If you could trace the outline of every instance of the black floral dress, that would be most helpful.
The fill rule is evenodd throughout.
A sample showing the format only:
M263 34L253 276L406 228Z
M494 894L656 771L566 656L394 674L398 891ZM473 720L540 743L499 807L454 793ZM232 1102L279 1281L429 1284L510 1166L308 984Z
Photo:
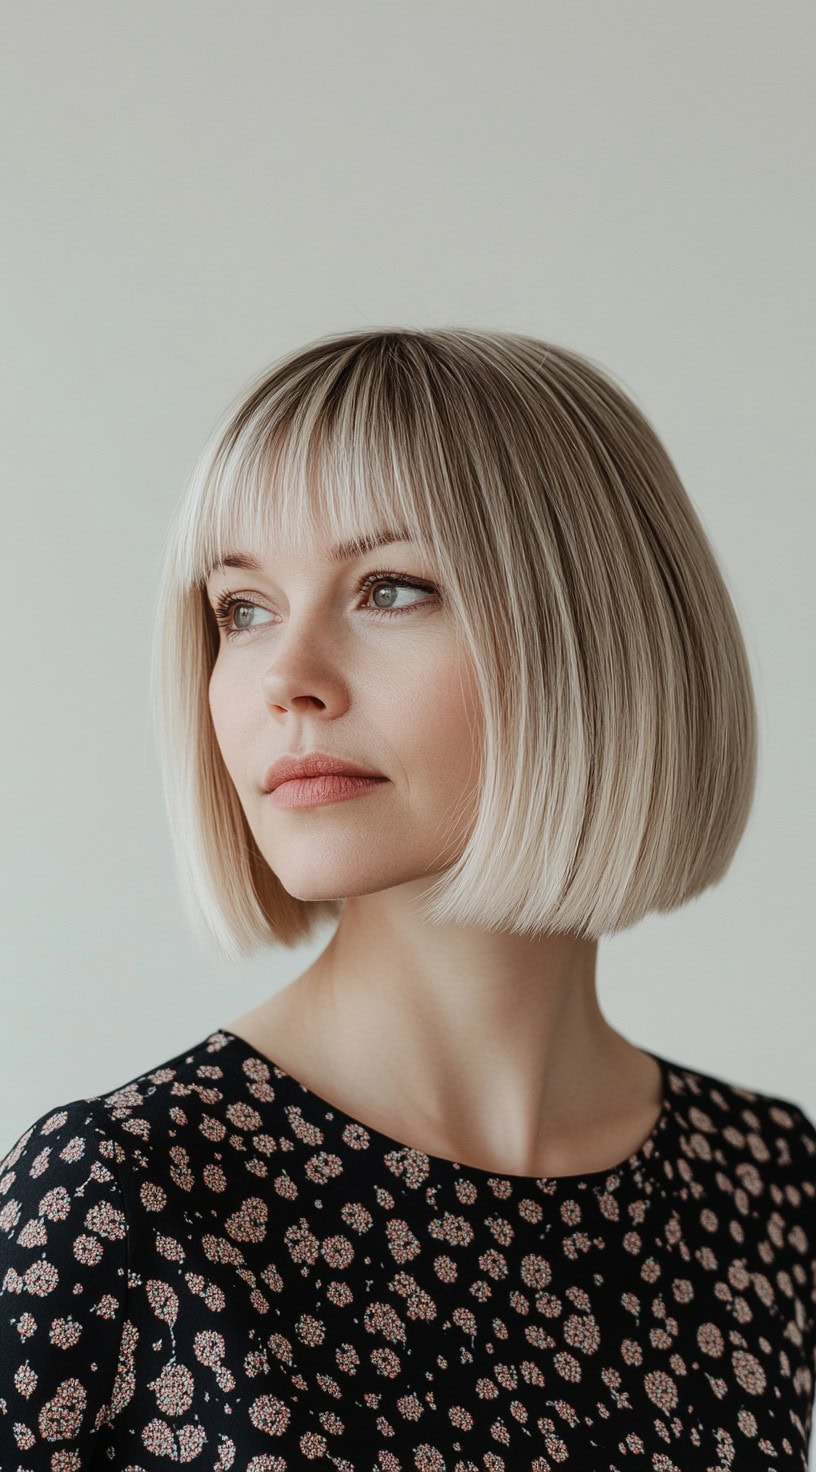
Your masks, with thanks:
M0 1472L157 1472L179 1462L201 1472L300 1472L311 1467L350 1472L637 1472L786 1472L807 1467L816 1365L816 1128L800 1107L657 1057L665 1082L661 1116L641 1149L615 1168L580 1176L504 1176L411 1149L344 1114L224 1028L112 1092L58 1106L33 1123L0 1163Z

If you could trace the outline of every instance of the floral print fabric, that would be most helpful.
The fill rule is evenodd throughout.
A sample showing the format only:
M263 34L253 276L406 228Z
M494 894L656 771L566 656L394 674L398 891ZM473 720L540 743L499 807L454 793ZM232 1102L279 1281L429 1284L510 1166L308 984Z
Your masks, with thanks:
M0 1469L4 1472L155 1472L180 1462L205 1472L299 1472L312 1467L347 1472L637 1472L780 1472L806 1468L816 1368L816 1128L796 1103L745 1089L658 1057L665 1085L661 1116L639 1151L615 1168L578 1177L504 1176L428 1155L366 1127L312 1092L225 1028L108 1094L70 1102L37 1119L0 1163Z

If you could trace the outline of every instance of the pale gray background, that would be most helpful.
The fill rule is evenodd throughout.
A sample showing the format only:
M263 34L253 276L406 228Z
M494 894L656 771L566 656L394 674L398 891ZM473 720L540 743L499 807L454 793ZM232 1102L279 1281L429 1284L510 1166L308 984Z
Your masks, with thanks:
M182 919L149 721L148 666L159 549L189 467L217 415L243 384L282 353L325 333L371 325L469 325L534 332L585 352L616 374L660 432L712 539L741 619L758 689L762 750L757 798L746 836L722 885L671 917L656 917L599 947L599 993L605 1013L633 1040L678 1061L796 1101L816 1117L814 973L811 954L814 899L813 437L814 11L810 3L488 3L460 0L362 3L161 3L16 3L1 15L3 331L3 915L0 1155L40 1113L82 1095L108 1090L192 1044L300 972L324 944L229 965L201 956Z

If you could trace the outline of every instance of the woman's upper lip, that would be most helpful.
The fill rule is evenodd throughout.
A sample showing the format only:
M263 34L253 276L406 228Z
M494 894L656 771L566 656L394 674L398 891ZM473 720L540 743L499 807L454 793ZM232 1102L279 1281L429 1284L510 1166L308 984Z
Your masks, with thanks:
M328 774L341 774L374 778L385 780L381 774L361 765L321 752L316 751L297 755L284 755L277 759L267 771L263 780L263 790L267 793L286 781L298 778L315 777Z

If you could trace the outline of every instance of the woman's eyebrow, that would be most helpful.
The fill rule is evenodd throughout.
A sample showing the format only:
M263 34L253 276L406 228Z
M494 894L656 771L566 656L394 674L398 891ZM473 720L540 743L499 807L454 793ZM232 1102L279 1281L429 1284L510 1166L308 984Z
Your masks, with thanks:
M338 544L329 550L329 560L337 563L346 561L355 556L361 556L375 548L397 542L413 540L406 530L387 528L366 536L353 538ZM262 564L246 552L231 552L211 566L206 574L207 578L217 571L227 568L236 568L256 572L263 571Z

